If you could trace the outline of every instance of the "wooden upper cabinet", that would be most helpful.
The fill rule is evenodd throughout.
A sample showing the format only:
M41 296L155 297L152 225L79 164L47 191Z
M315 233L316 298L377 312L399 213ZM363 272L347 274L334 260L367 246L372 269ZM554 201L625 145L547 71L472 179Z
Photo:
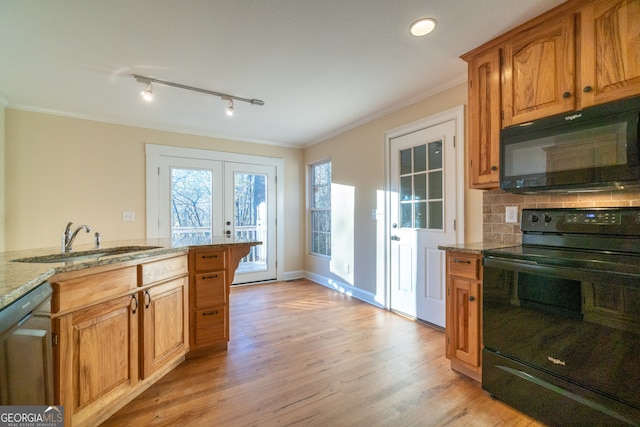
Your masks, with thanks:
M504 64L502 94L504 116L503 127L526 122L552 115L574 110L576 106L575 81L575 14L570 14L552 20L529 31L525 31L506 42L504 49Z
M588 106L607 102L640 94L640 0L600 0L586 6L580 10L581 20L581 76L582 106Z
M468 97L469 109L469 151L469 188L485 189L499 187L499 141L501 104L500 95L500 50L496 49L470 60L468 68L469 76L469 93Z

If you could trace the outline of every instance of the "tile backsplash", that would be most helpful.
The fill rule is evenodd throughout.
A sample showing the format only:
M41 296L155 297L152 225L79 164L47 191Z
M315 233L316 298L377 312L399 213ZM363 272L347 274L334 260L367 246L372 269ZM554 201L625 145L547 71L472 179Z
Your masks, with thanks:
M522 242L522 236L519 225L522 209L527 208L556 208L579 207L614 207L635 206L640 207L640 189L625 190L591 193L543 193L532 195L527 195L507 193L501 190L495 190L485 191L483 195L483 241L518 245ZM518 206L518 223L514 224L505 222L505 210L507 206Z

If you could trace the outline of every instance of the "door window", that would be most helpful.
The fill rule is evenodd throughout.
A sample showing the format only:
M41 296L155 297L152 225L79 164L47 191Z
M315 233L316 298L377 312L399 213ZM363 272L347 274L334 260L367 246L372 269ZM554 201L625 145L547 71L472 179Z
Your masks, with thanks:
M443 202L443 173L442 140L436 141L401 150L399 155L400 185L399 205L400 217L400 224L401 228L421 229L442 230L444 225Z
M190 245L195 242L204 244L211 241L212 219L212 201L213 175L211 170L171 168L171 214L170 229L172 242L179 246L185 242Z
M255 174L240 172L234 172L234 217L235 223L234 227L236 238L247 240L261 241L263 245L252 246L250 252L242 261L238 270L239 273L263 271L267 269L267 253L265 249L268 245L268 239L267 226L268 222L267 195L267 176L263 174Z

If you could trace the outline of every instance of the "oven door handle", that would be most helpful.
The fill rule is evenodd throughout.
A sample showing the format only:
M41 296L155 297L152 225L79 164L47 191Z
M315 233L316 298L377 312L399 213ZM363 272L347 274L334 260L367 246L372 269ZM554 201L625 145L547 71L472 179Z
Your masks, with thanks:
M507 271L527 273L552 275L573 280L611 280L612 275L622 278L626 278L630 277L634 280L637 280L637 276L630 275L622 272L613 272L609 270L603 270L587 268L575 268L567 266L554 265L535 262L537 261L519 259L494 257L489 255L483 257L483 267L490 268L501 269Z
M536 261L508 258L498 258L490 256L485 256L483 259L483 267L497 269L506 271L536 274L550 274L559 275L563 277L575 275L575 271L566 269L558 266L552 266L544 264L540 264Z
M511 259L497 258L489 256L485 256L483 260L483 266L489 267L493 267L511 269L517 268L519 266L525 267L530 266L540 266L539 262L529 260L517 259Z

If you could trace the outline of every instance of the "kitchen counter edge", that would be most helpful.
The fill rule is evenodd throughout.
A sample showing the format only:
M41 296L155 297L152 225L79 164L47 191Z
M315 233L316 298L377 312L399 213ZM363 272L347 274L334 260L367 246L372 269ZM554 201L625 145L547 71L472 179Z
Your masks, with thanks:
M12 260L60 253L60 248L47 248L5 252L0 253L0 311L56 274L115 263L190 250L196 248L213 248L248 244L252 246L261 245L260 241L232 240L222 237L207 243L174 245L170 239L147 239L107 242L103 243L101 247L106 249L115 247L132 246L149 246L154 248L146 250L102 257L102 258L70 263L31 263L15 262ZM89 245L77 245L74 252L78 252L95 249L96 248Z

